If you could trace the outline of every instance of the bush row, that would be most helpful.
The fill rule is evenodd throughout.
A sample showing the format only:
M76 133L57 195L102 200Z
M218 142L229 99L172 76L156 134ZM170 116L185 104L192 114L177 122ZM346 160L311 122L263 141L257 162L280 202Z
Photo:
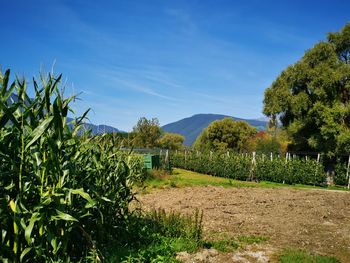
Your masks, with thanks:
M285 158L276 157L272 159L260 155L255 158L255 162L253 162L252 154L246 154L228 153L224 154L220 153L200 153L188 151L186 152L177 152L172 155L172 166L216 176L240 180L261 180L281 183L294 184L321 185L325 184L326 180L326 176L323 165L315 160L310 159L308 160L295 158L286 160Z

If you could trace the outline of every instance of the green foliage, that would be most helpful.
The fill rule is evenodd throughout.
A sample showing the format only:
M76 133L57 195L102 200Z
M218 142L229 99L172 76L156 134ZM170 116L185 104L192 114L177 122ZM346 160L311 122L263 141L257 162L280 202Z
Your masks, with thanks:
M239 244L233 240L231 239L218 239L220 240L205 241L207 242L206 245L208 248L213 248L219 251L227 253L227 252L231 252L239 248Z
M278 260L282 263L339 263L339 262L336 258L332 257L324 256L313 254L300 250L290 249L286 249L282 254Z
M184 147L183 143L185 139L182 135L174 133L164 133L158 141L158 146L163 149L175 150L179 150L183 148Z
M201 173L209 174L214 176L223 177L240 180L252 180L267 181L280 183L295 184L318 185L324 185L326 180L326 176L323 165L312 159L307 160L295 158L288 160L283 158L275 157L272 161L269 157L262 155L256 156L256 165L252 161L252 156L247 154L228 153L224 154L220 153L205 154L196 152L179 152L173 156L173 166Z
M349 179L347 176L348 157L346 158L344 158L338 157L335 167L334 182L337 185L344 185L342 186L348 185ZM350 176L350 171L349 174Z
M157 143L162 133L162 131L160 127L159 122L157 118L155 118L148 120L147 118L143 117L138 120L138 121L136 125L133 129L134 136L133 141L133 146L139 148L153 148L157 147Z
M256 133L256 129L244 121L235 121L231 118L223 118L225 119L214 121L205 129L202 132L197 138L194 144L194 149L202 151L223 151L230 150L241 151L245 149L245 145L247 141L250 137Z
M67 124L67 115L71 110L69 104L75 97L63 98L60 87L61 76L56 77L50 74L41 77L40 83L33 80L35 96L31 99L26 91L27 83L25 79L16 78L14 82L9 85L10 70L0 74L0 230L0 260L12 262L59 262L80 261L86 257L98 262L99 252L107 240L118 232L118 228L128 215L128 205L133 196L131 189L133 182L141 179L143 175L143 160L138 156L118 153L118 140L112 135L92 137L77 135L87 113Z
M287 129L292 139L291 149L296 150L309 150L327 153L328 156L333 156L337 153L350 152L350 66L349 62L350 40L350 24L346 24L344 28L338 33L332 33L328 35L328 40L316 44L313 48L309 49L299 61L285 69L265 92L264 103L264 113L272 118L272 122L276 124L276 116L280 117L283 127Z
M108 254L108 260L112 262L176 262L175 257L175 252L185 251L192 252L199 248L202 243L202 224L203 214L197 209L193 215L182 215L174 211L166 212L162 209L150 211L144 215L140 214L136 214L129 218L124 232L121 232L121 237L115 245L119 249L112 249ZM120 248L124 248L122 251Z

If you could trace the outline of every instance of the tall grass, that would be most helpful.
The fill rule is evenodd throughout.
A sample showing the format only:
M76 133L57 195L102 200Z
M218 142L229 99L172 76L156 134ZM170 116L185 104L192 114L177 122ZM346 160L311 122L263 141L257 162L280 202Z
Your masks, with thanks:
M128 204L133 198L131 187L134 181L142 178L143 162L141 158L127 154L117 152L118 142L113 136L92 137L87 135L78 136L87 112L68 123L67 116L69 112L73 112L69 105L75 97L64 98L61 85L61 75L57 76L50 74L42 75L39 82L33 79L34 96L30 97L27 91L27 80L16 78L10 84L10 73L8 69L4 74L0 72L0 232L0 260L10 262L60 262L79 261L87 257L94 261L100 261L102 257L99 252L106 240L118 232L118 228L127 216Z

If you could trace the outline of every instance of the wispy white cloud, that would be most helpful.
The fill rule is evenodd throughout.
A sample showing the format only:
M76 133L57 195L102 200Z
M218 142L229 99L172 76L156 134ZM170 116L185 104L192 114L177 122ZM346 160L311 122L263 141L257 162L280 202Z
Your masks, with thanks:
M144 85L145 84L140 84L134 81L128 79L122 78L114 74L109 74L106 72L98 74L109 82L109 85L113 85L115 87L125 87L132 90L136 91L152 96L154 96L159 98L168 100L173 101L180 101L179 99L162 94L159 92L151 88Z

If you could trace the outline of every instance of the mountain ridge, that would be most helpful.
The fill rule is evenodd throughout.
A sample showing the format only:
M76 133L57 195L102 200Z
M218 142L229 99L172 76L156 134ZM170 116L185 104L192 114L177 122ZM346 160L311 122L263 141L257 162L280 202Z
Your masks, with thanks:
M212 122L216 120L220 120L227 117L231 118L237 121L246 121L251 125L257 128L257 130L262 130L266 129L267 121L255 119L245 119L231 116L227 115L207 113L199 113L201 114L196 114L192 116L184 118L180 120L162 126L162 129L166 132L171 132L180 134L186 137L185 138L184 145L191 146L194 142L197 137L201 132L205 128Z

